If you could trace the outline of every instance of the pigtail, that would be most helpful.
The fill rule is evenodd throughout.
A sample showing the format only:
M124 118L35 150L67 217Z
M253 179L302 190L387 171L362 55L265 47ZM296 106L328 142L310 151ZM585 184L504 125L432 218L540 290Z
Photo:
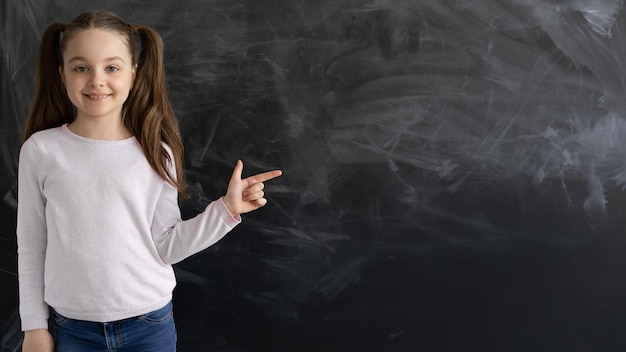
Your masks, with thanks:
M36 76L34 92L34 96L25 125L23 138L26 140L35 132L46 129L60 126L64 123L73 121L73 106L67 95L59 73L59 67L62 66L62 59L60 47L61 36L67 25L62 23L54 23L45 30L42 36L38 49L36 61Z
M138 66L133 87L124 108L124 122L139 141L150 164L161 177L178 189L179 194L182 198L187 196L185 189L183 162L183 145L177 121L167 95L167 91L163 55L163 42L158 33L152 27L128 25L131 36L135 34L139 36L141 45L136 62ZM171 157L164 147L163 142L171 148L172 153ZM175 174L170 170L173 163Z

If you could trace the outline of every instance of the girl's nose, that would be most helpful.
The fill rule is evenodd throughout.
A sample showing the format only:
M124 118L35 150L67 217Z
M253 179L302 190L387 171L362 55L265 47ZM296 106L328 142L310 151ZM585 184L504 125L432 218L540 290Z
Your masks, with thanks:
M100 87L104 85L103 80L100 76L101 75L93 74L88 84L90 88Z

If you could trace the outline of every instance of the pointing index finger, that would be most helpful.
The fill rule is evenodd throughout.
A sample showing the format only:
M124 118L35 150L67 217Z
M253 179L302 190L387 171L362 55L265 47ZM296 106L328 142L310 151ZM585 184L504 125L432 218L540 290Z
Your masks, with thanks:
M248 177L248 183L251 185L256 183L263 182L273 179L282 175L282 171L280 170L274 170L266 172L263 173Z

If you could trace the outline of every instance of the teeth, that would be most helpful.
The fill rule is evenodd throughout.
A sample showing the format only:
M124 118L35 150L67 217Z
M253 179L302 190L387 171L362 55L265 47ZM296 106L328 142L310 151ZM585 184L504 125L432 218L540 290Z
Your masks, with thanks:
M100 95L98 96L94 95L90 95L89 97L93 99L102 99L106 97L106 95Z

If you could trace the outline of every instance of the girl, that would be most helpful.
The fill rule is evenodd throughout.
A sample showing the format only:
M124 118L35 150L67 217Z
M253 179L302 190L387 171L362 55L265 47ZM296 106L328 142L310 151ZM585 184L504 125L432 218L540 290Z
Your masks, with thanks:
M43 34L38 51L35 95L25 128L25 140L20 153L18 222L17 226L21 327L26 332L22 351L54 351L90 351L174 351L176 340L171 303L175 279L171 265L214 244L241 221L240 215L266 205L262 183L282 174L276 170L241 179L243 164L238 160L229 183L226 195L208 205L204 211L192 219L182 221L177 201L177 195L185 196L182 140L166 91L161 38L151 27L129 25L112 12L83 13L69 24L53 23ZM54 322L54 338L48 331L49 310ZM138 49L135 36L141 40Z

